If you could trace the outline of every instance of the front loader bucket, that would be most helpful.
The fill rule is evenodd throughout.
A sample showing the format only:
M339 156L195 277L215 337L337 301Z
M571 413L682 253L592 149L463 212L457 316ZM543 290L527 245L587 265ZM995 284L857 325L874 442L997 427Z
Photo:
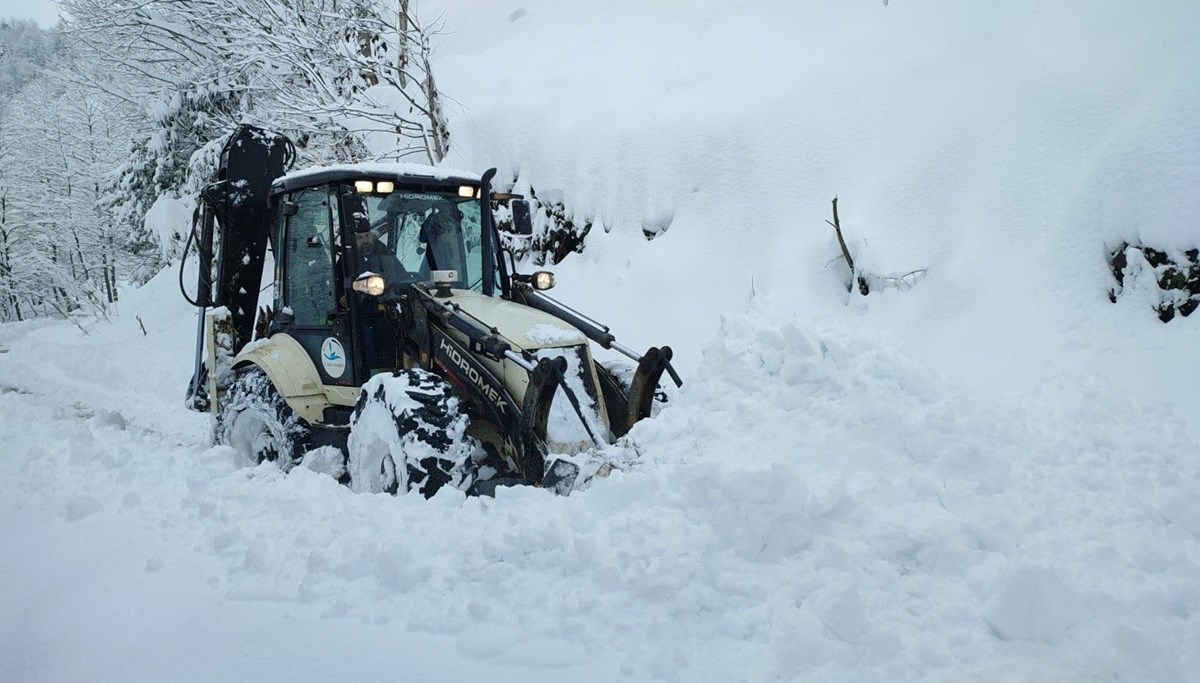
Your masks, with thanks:
M638 421L650 417L654 399L659 387L659 382L664 372L671 372L670 360L674 357L672 350L666 346L659 348L652 347L641 357L627 389L615 376L607 372L600 372L601 388L610 422L610 427L614 437L624 436Z
M650 417L653 400L663 373L669 371L673 353L670 347L664 346L660 348L651 347L643 356L635 373L629 393L626 417L627 431L640 420Z

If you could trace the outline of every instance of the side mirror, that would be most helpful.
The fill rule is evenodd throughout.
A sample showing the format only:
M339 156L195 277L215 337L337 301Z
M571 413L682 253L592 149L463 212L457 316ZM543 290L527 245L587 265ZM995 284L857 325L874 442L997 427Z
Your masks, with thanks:
M530 207L528 201L521 199L514 199L511 203L511 207L513 218L513 225L515 234L525 236L529 236L533 234L533 230Z

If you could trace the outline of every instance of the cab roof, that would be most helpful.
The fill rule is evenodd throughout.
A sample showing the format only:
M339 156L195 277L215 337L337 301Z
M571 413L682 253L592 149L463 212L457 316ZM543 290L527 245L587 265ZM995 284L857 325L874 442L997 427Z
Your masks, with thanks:
M408 163L359 163L329 166L315 166L287 174L274 181L271 194L344 181L349 182L360 179L391 180L400 185L420 185L451 186L463 184L478 185L481 178L480 174L444 168Z

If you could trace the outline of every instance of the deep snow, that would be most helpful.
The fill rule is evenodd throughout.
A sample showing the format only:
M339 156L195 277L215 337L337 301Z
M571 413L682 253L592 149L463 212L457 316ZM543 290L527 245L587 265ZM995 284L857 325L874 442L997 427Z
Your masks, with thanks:
M429 678L519 680L1200 680L1200 437L1199 320L1158 323L1141 291L1109 304L1104 249L1126 238L1193 247L1200 238L1199 60L1190 33L1200 17L1192 3L891 1L770 3L526 1L514 6L450 2L437 65L440 85L455 97L453 168L499 167L598 221L585 252L556 267L561 298L612 323L623 344L669 343L679 351L686 387L656 419L638 426L620 456L640 463L565 499L532 489L502 490L496 500L356 494L311 469L242 468L228 448L207 446L207 421L182 409L195 324L168 272L122 301L119 316L84 335L63 322L0 325L0 534L12 549L0 558L0 680ZM850 296L841 285L828 216L834 194L860 263L880 276L929 269L912 289ZM643 225L667 229L647 243Z
M570 210L604 224L589 239L586 257L562 264L558 289L646 343L671 343L689 371L716 330L720 314L738 314L751 287L771 295L779 309L821 319L837 317L881 331L938 368L1001 390L1028 389L1052 374L1105 375L1124 389L1187 405L1200 371L1177 371L1197 346L1196 325L1146 330L1141 302L1110 307L1105 295L1112 283L1104 255L1123 240L1179 248L1200 243L1200 53L1192 29L1200 24L1200 4L1188 1L1015 0L957 3L943 0L752 2L612 0L598 4L524 0L516 13L503 4L446 2L447 33L439 45L439 83L448 92L464 92L453 126L452 166L499 166L501 178L519 175L519 186L561 192ZM923 268L928 273L911 292L847 300L840 292L838 249L827 220L834 195L857 263L877 276L895 277ZM642 239L643 226L667 231L648 245Z
M99 679L300 677L360 677L411 665L414 676L460 680L468 677L717 680L914 680L918 679L1191 680L1198 668L1200 523L1192 501L1200 475L1193 442L1164 406L1135 403L1103 384L1046 384L1035 392L1005 397L983 394L881 344L878 337L835 325L813 328L767 315L754 300L745 314L727 319L676 403L634 433L643 464L564 499L535 489L502 490L496 499L465 499L450 489L431 500L355 493L304 467L284 476L270 465L244 469L227 447L205 447L207 422L178 408L189 367L178 357L192 330L182 308L160 294L174 284L164 275L124 304L140 310L148 335L125 317L84 337L67 325L35 323L0 327L3 426L2 531L11 542L0 587L5 674L11 679L73 679L86 670ZM143 366L163 369L130 382Z

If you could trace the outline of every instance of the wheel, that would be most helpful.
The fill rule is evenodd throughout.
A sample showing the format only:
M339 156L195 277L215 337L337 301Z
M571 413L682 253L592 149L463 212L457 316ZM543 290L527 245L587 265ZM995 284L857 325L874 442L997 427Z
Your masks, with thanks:
M466 491L474 481L476 472L473 456L480 447L475 439L466 435L470 419L460 411L460 402L447 382L435 374L418 368L377 375L365 384L352 414L348 445L350 486L356 492L373 492L402 493L415 490L430 498L445 484Z
M240 371L225 397L215 427L216 442L232 446L250 464L258 464L265 461L275 462L286 472L300 461L311 434L310 428L290 407L279 394L265 372L256 365Z

